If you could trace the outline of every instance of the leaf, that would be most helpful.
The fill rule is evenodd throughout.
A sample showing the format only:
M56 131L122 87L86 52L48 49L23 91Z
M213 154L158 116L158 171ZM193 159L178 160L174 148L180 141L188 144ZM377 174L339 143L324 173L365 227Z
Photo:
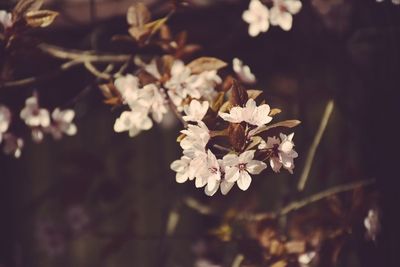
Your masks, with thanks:
M159 30L160 30L163 25L167 22L168 18L166 17L162 18L161 18L146 24L145 23L145 28L150 31L150 34L153 34Z
M255 136L251 137L251 142L246 148L246 150L249 150L256 146L258 146L263 139L259 136Z
M284 121L269 125L264 125L255 129L251 131L250 135L255 135L265 131L269 130L273 128L280 127L292 128L300 124L302 122L298 120L287 120L285 121Z
M264 92L261 90L249 89L251 90L247 90L248 97L254 99L254 100Z
M148 35L149 34L149 30L147 28L143 27L132 27L130 28L129 29L129 33L136 41L140 41L143 37Z
M245 143L246 139L246 135L244 127L240 124L232 123L229 125L228 132L228 136L230 143L232 146L236 151L241 151Z
M188 66L193 74L197 74L201 73L205 71L209 71L218 70L222 68L227 66L227 63L219 59L211 57L202 57L194 60L188 64Z
M18 20L24 16L27 12L34 11L38 11L41 7L43 4L43 0L22 0L18 2L13 11L13 20L14 22Z
M217 112L219 111L224 102L225 93L223 92L219 92L221 93L218 93L217 97L212 101L214 102L212 102L210 107L212 111Z
M148 22L150 21L151 17L150 11L147 8L143 3L135 3L128 8L127 17L127 22L130 26L135 27L139 27L143 26Z
M232 103L231 105L230 101L227 101L220 107L219 112L226 112L232 108Z
M215 131L210 131L210 135L211 137L224 136L228 136L228 129L223 129L225 130Z
M24 18L28 26L33 27L46 27L53 23L55 19L59 14L58 12L47 10L40 10L36 11L30 11L25 14Z
M233 106L241 106L241 107L245 106L246 103L248 99L248 95L247 92L241 84L236 81L238 80L233 80L231 89L231 93L230 102L232 105Z
M274 116L282 112L281 111L281 110L277 108L273 108L275 109L271 109L270 114L269 112L269 116Z
M182 141L186 136L186 135L182 133L182 134L179 135L176 140L178 143Z

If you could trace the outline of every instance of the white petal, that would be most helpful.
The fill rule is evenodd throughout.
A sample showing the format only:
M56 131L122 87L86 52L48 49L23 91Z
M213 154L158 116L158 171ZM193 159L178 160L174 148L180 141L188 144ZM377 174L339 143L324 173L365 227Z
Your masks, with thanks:
M240 176L239 169L236 167L226 167L225 170L225 180L232 183L238 180Z
M250 162L254 157L255 150L249 150L247 151L246 151L241 154L240 153L239 159L239 163L245 164L246 163Z
M208 196L213 196L215 194L219 187L219 183L215 183L212 188L210 185L209 187L209 183L205 188L205 194Z
M238 187L242 190L244 191L248 189L250 185L252 180L250 175L245 171L241 171L240 173L240 177L237 181Z
M224 180L225 181L222 181L220 185L220 189L222 194L225 195L230 191L234 184L235 183L231 183Z
M294 0L292 1L287 1L286 3L286 7L288 11L292 14L296 14L297 13L301 10L302 6L302 3L300 1Z
M255 160L251 160L250 162L246 164L246 169L249 173L254 174L258 174L262 172L263 170L267 168L267 164L261 161Z

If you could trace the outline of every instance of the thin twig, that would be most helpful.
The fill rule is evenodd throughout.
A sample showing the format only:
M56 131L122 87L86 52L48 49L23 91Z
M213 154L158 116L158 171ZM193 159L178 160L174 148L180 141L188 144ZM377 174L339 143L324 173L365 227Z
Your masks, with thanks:
M334 101L330 100L326 106L325 111L322 118L320 123L319 128L310 147L301 176L297 187L299 191L302 191L304 188L308 178L314 158L316 151L318 147L331 115L334 107Z
M234 259L232 265L232 267L240 267L245 258L244 257L242 254L238 254Z
M101 79L108 80L110 80L112 76L111 75L104 72L100 72L91 62L87 61L85 61L84 64L85 68L95 76Z

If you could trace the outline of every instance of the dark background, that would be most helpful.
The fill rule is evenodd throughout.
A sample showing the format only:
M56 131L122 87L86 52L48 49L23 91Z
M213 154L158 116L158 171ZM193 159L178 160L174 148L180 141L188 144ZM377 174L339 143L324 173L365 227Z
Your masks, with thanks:
M42 106L53 108L57 106L74 108L77 114L78 135L55 142L49 138L39 145L28 140L20 160L0 155L0 262L7 266L191 266L194 259L192 247L196 240L203 239L208 230L217 223L214 219L202 216L181 204L182 198L190 196L210 205L225 209L255 201L265 210L274 210L291 200L346 182L375 178L381 210L383 231L376 244L355 241L347 246L339 266L398 266L398 202L395 197L399 191L396 182L399 177L397 167L399 155L397 151L398 98L400 67L400 8L389 1L382 3L364 0L342 1L304 0L301 12L294 16L293 29L288 33L275 26L266 33L256 38L248 37L246 24L241 20L241 14L247 7L247 1L214 2L210 5L188 9L175 15L170 22L173 31L188 30L190 42L199 43L205 48L197 55L216 56L229 62L237 56L250 66L258 79L257 88L263 88L268 103L283 110L278 119L297 118L303 122L295 131L296 149L299 153L294 176L284 173L276 175L269 170L254 179L251 188L244 193L235 188L227 197L217 196L209 198L190 184L178 185L168 165L181 154L175 139L180 126L166 129L156 127L133 139L113 131L113 124L118 113L102 103L102 96L94 84L94 79L82 68L75 68L50 81L31 88L3 89L0 93L0 101L17 111L21 109L25 99L35 89L39 92ZM125 51L126 47L110 43L109 39L113 33L124 33L126 26L124 16L120 11L127 2L115 0L108 12L90 12L90 3L75 9L73 3L57 1L48 5L61 12L60 21L54 27L38 32L35 36L47 42L72 48L105 51ZM40 246L36 237L38 220L51 220L66 232L65 211L74 204L84 207L90 218L88 229L78 235L66 234L65 249L60 256L50 258ZM316 131L328 99L335 99L335 109L317 153L305 191L299 195L295 189L307 152ZM49 71L60 62L28 50L19 63L21 67L15 75L20 78ZM175 235L171 238L165 238L166 217L173 209L179 209L180 219ZM228 243L221 246L215 258L221 262L229 262L236 245ZM161 14L163 3L152 3L152 9ZM0 0L0 9L11 7L12 3Z

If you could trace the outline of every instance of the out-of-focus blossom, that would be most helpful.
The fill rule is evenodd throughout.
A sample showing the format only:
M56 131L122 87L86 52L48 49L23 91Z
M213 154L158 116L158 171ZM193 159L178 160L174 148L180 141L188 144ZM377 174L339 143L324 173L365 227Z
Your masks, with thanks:
M28 98L25 102L25 107L21 110L20 115L21 119L23 119L28 126L31 127L42 127L44 128L49 126L50 124L50 117L49 112L47 109L41 108L40 107L38 103L38 100L36 95L32 95L34 96Z
M370 209L367 216L364 220L364 225L367 231L366 232L366 237L371 240L376 241L376 239L380 231L381 225L380 227L379 212L375 207L374 209Z
M21 156L23 145L24 147L24 142L22 138L19 138L14 135L10 133L5 133L3 137L3 140L4 144L3 149L4 153L8 155L12 155L16 158L18 158Z
M223 157L223 162L225 166L225 177L228 182L237 182L239 188L244 191L248 189L251 183L252 179L250 174L258 174L262 172L268 166L264 162L257 160L253 160L254 156L255 150L251 150L241 153L239 156L235 154L228 154Z
M140 67L142 68L148 73L158 80L161 79L161 75L158 69L157 65L157 61L154 57L148 64L144 62L143 61L141 58L136 56L134 59L135 64Z
M0 23L4 29L6 29L12 27L12 14L6 11L2 10L0 10Z
M249 24L249 28L248 31L250 36L254 37L258 35L262 32L266 32L268 30L269 26L269 11L267 7L262 4L259 0L251 0L248 10L244 11L242 15L243 20Z
M61 110L57 108L53 111L51 116L53 120L51 124L48 128L44 129L52 135L54 139L58 139L62 138L62 135L65 134L69 136L73 136L77 133L77 129L76 125L72 122L75 116L75 112L71 109Z
M163 117L168 111L165 98L160 92L160 89L154 84L148 84L141 89L144 93L142 94L143 100L144 105L149 108L149 112L151 113L153 119L158 123L162 122Z
M11 122L11 113L9 109L5 106L4 105L0 105L0 143L2 142L2 138L4 133L6 133L8 129Z
M316 256L317 255L315 251L311 251L299 255L298 258L298 263L299 263L301 267L309 267L311 263L312 263Z
M184 111L186 115L187 116L183 116L184 121L200 121L203 119L207 112L209 107L209 103L207 101L203 101L202 103L196 100L192 100L189 105L184 106Z
M115 132L122 132L129 131L130 138L139 134L143 130L149 130L153 126L153 122L151 120L148 116L147 110L143 108L137 108L133 111L124 111L116 121L114 127Z
M280 139L273 137L268 137L267 142L264 141L260 143L258 149L271 149L270 164L274 172L279 172L282 166L286 169L291 173L293 173L294 165L294 158L298 158L298 153L294 149L294 144L292 140L294 136L294 133L287 135L280 133Z
M65 252L65 238L63 234L52 222L42 220L37 223L36 230L36 237L40 247L48 256L53 257L59 256Z
M392 0L392 3L396 5L400 5L400 0Z
M298 0L273 0L273 6L270 10L270 21L271 25L279 25L283 30L287 31L291 29L292 27L293 19L292 15L297 14L300 10L302 6L301 2Z
M248 84L253 84L256 82L256 78L254 74L251 71L249 66L243 64L243 63L240 59L236 58L234 58L232 63L233 65L233 69L236 74L241 81Z
M78 205L70 207L67 211L66 218L68 222L69 225L74 232L79 232L83 230L89 224L90 220L89 216L86 211L82 206Z
M139 79L135 76L128 74L129 75L119 77L115 80L114 84L117 89L120 93L123 99L124 103L129 105L131 107L137 105L139 97L140 92L139 87Z
M186 136L180 143L181 147L185 150L195 147L197 144L201 147L205 147L210 139L210 135L208 127L206 126L204 122L200 121L199 120L198 125L189 125L187 129L181 131L181 133L185 134Z
M249 99L247 102L245 107L235 107L231 108L230 113L225 113L219 112L219 116L226 121L234 123L240 123L244 121L252 125L259 126L264 125L268 123L273 119L269 116L270 110L269 105L265 104L261 105L257 107L255 102L253 99Z
M195 267L221 267L221 265L219 265L215 264L210 261L206 259L201 258L201 259L196 260L194 266Z

